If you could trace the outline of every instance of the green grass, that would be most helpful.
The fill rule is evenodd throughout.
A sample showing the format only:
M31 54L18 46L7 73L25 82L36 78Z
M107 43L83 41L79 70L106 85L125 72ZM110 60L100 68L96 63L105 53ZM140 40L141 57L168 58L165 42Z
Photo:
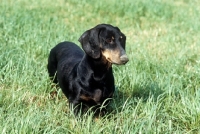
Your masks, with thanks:
M149 134L156 133L188 133L195 134L200 133L200 18L199 14L200 10L200 4L198 0L128 0L124 1L104 0L98 1L90 0L59 0L55 1L45 0L15 0L0 0L0 110L0 134L27 133L73 133L77 134L81 133L86 134L92 133L119 134L145 133ZM60 91L58 95L54 98L50 98L50 92L56 90L51 85L46 68L48 55L51 48L61 41L68 40L79 44L78 39L83 32L100 23L109 23L119 27L127 37L127 51L130 61L124 66L114 66L115 84L117 88L114 98L108 109L110 113L104 117L93 119L91 114L87 114L82 117L75 117L68 108L67 100Z

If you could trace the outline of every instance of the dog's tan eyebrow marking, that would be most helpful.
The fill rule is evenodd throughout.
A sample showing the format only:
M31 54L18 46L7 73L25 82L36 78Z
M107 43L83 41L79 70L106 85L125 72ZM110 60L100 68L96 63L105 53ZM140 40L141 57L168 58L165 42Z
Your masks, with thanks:
M112 35L112 40L114 40L114 37Z

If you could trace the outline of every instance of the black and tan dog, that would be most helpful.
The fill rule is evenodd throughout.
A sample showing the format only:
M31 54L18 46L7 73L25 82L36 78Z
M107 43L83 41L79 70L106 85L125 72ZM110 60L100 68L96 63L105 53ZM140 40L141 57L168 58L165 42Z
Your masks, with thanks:
M95 106L101 106L104 101L112 97L115 89L114 83L114 79L112 69L112 64L124 64L128 62L128 58L125 52L125 48L126 36L121 32L119 28L113 26L108 24L101 24L83 33L79 40L85 53L75 44L71 42L61 42L51 50L48 61L48 71L50 76L54 83L58 83L63 92L68 99L70 106L75 107L77 113L80 109L80 104L82 104L82 110Z

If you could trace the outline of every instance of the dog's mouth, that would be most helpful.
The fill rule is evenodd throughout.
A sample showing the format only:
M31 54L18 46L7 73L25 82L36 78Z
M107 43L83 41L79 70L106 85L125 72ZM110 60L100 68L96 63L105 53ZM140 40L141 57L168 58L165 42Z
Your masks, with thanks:
M112 61L110 58L106 58L109 63L114 64L120 65L120 63Z
M120 52L116 51L108 50L104 50L106 51L102 51L102 55L104 56L106 61L112 64L122 65L126 64L129 60L126 54L121 55Z
M106 58L108 62L110 62L112 64L120 65L124 65L130 60L127 58L121 58L120 56L120 60L116 61L111 60L110 58Z
M112 61L110 58L107 58L107 61L113 64L115 63L113 62Z

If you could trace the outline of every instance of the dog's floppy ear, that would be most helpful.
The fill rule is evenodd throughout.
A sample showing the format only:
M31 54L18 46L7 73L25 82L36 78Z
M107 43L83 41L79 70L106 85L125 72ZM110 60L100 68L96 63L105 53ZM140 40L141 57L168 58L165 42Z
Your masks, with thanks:
M80 38L79 39L80 44L81 42L82 47L86 54L87 54L93 58L96 59L100 57L100 43L98 35L99 36L100 29L98 28L93 28L89 30L88 30L82 34Z

